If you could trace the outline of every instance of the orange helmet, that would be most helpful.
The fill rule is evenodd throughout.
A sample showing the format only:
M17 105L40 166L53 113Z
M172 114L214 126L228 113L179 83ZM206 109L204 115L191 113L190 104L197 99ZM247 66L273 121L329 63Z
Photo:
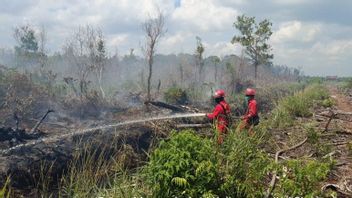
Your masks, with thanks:
M217 90L216 90L213 96L214 98L218 98L225 97L225 91L221 89Z
M253 89L249 88L247 88L245 92L245 95L248 96L254 96L256 93L257 92Z

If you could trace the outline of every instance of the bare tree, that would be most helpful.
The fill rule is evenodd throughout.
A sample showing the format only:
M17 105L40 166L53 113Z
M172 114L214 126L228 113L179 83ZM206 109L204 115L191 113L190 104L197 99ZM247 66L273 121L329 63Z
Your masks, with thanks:
M71 60L77 68L76 69L77 74L79 83L80 93L81 96L87 94L88 86L88 77L93 73L97 81L97 85L100 89L101 95L104 99L105 93L102 84L103 74L106 63L106 51L104 38L102 33L99 28L94 28L88 25L86 26L80 26L75 32L73 36L66 46L66 52L70 57Z
M164 16L161 12L160 9L156 18L149 17L143 24L143 31L144 31L146 35L145 51L146 61L147 59L149 69L147 87L147 97L148 101L151 101L151 93L150 95L151 87L151 83L153 68L154 55L156 51L156 46L161 37L163 36L165 32L164 27Z
M204 47L200 37L196 36L197 45L196 48L196 65L198 68L198 80L197 78L198 83L201 83L203 80L203 75L204 63L203 59Z
M212 63L213 63L215 73L214 71L214 82L217 83L218 70L218 66L221 60L220 59L218 56L213 56L209 57Z
M47 70L46 65L47 67L47 51L46 47L47 41L47 34L45 29L43 25L38 35L38 42L39 46L38 53L38 59L40 67L40 71L42 76L45 76Z
M105 92L103 88L102 82L103 74L105 68L106 56L106 51L105 42L101 31L100 30L96 31L97 35L92 34L93 38L89 40L91 40L90 49L91 50L90 54L91 62L93 63L92 67L98 82L98 84L102 97L105 98Z

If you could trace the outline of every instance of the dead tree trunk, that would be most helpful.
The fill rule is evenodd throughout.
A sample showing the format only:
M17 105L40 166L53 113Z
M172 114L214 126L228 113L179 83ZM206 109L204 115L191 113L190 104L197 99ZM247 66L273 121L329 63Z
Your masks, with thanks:
M149 18L143 25L143 29L146 34L146 47L145 51L147 60L148 61L149 71L147 85L147 100L151 102L151 83L153 68L153 60L155 52L156 45L157 43L164 33L164 18L163 14L159 11L158 16L157 18Z
M47 111L42 117L31 130L30 133L31 134L35 133L35 132L46 117L49 113L54 112L54 110L48 109Z

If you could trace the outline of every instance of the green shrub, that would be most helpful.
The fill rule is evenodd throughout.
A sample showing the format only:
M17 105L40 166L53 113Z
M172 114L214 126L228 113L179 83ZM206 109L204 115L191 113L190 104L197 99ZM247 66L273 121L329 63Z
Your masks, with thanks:
M321 162L314 160L287 160L283 165L281 169L279 174L281 176L274 193L274 197L284 197L282 196L291 197L314 197L321 196L321 192L319 182L320 182L327 178L327 176L331 168L332 163L327 163Z
M347 79L343 86L343 88L348 89L352 89L352 78L348 79Z
M331 107L336 103L330 98L326 99L324 99L321 103L322 106L326 108L329 107Z
M176 87L170 87L164 94L164 98L166 102L174 104L184 104L188 103L188 97L186 91L185 91L180 88Z
M260 131L256 130L256 135L253 137L249 137L246 132L238 133L231 133L225 140L225 142L221 152L224 157L220 166L221 175L223 175L223 182L221 186L222 197L228 196L229 197L262 197L266 189L267 183L266 179L270 171L273 167L273 161L266 153L259 149L259 145L262 141L263 134Z
M293 118L287 110L281 105L279 105L273 110L270 118L267 125L272 128L282 128L292 126L294 122Z
M325 100L329 100L329 96L327 90L323 86L319 85L311 85L304 90L296 93L296 94L281 99L276 106L276 108L272 111L272 115L269 122L271 127L277 127L282 128L292 126L294 117L308 117L312 116L311 110L315 103L323 105ZM327 104L324 105L330 105L330 101L326 102Z
M318 84L313 84L305 89L303 93L306 98L310 99L311 102L313 102L313 100L323 100L329 98L329 94L327 89L323 86Z
M310 105L311 103L309 98L305 97L306 96L302 93L298 93L293 96L290 96L285 98L281 101L281 105L282 105L284 109L286 109L291 116L300 117L308 117L312 116L312 113L310 111Z
M145 168L145 178L152 190L154 197L171 197L175 196L180 197L200 197L204 195L212 195L217 192L218 187L217 162L214 149L210 140L199 137L192 131L187 130L178 133L173 132L169 140L161 142L158 148L150 155L150 160Z

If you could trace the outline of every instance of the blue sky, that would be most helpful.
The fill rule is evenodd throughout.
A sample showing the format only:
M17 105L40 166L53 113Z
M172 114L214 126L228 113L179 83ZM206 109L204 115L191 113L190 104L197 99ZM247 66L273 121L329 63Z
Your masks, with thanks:
M160 42L157 52L165 54L186 52L190 54L194 52L196 42L195 37L200 36L205 46L206 56L213 55L224 56L228 54L240 54L242 48L238 45L234 45L230 43L231 38L238 33L233 27L236 16L243 14L254 16L259 20L266 18L272 21L274 33L270 41L273 48L274 64L287 65L293 67L300 67L306 74L315 75L329 75L352 76L352 62L350 58L352 54L352 1L346 0L333 1L329 0L216 0L81 0L62 0L58 1L44 0L0 0L0 47L11 48L16 44L12 36L14 27L19 25L32 24L38 29L43 26L47 32L47 47L50 52L60 51L78 26L88 24L101 28L105 36L110 53L117 51L121 55L127 54L130 48L134 48L138 54L144 41L141 25L148 15L152 16L158 6L165 15L167 32Z

